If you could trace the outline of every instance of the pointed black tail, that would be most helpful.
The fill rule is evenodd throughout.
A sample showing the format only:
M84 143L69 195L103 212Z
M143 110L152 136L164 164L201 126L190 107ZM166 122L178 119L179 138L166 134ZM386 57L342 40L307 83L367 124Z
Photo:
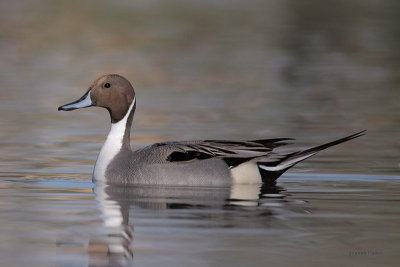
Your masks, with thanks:
M330 147L350 140L361 136L365 134L366 130L359 132L343 138L321 145L317 146L304 150L296 152L289 154L280 161L272 166L270 162L266 163L258 162L258 166L263 180L263 182L267 182L269 183L276 180L281 175L287 170L295 165L300 162L314 155L320 151Z

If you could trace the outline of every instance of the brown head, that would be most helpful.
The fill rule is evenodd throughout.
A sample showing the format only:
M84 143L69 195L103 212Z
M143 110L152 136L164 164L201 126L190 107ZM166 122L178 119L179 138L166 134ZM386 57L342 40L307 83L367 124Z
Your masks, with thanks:
M59 107L58 110L63 110L67 111L85 107L96 106L105 108L109 111L112 123L115 123L121 120L126 114L135 98L135 93L133 88L129 81L120 75L114 74L108 74L100 77L93 82L85 94L79 99L71 103Z

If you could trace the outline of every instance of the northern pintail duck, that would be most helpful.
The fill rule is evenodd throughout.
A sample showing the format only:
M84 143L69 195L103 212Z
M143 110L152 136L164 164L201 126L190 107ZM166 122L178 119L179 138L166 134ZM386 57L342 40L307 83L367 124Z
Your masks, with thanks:
M84 95L76 101L59 107L58 109L67 111L94 106L102 107L108 110L111 118L111 128L106 140L98 156L93 173L93 180L116 184L140 184L183 185L224 186L234 183L268 183L274 181L287 170L302 161L329 147L363 135L364 131L318 146L289 153L278 152L276 148L290 143L291 138L264 139L260 140L242 141L209 140L195 141L167 142L157 143L132 152L130 145L130 132L132 121L136 106L136 99L134 90L130 82L122 76L114 74L108 74L100 77L94 81Z

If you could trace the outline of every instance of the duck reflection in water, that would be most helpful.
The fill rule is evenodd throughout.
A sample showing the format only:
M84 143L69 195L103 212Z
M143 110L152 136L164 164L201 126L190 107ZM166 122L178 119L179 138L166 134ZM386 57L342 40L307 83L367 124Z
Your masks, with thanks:
M102 255L99 255L98 250L89 248L92 266L98 266L99 261L107 261L106 266L125 266L133 261L133 242L134 236L133 232L134 226L135 211L150 209L154 210L185 209L201 210L206 211L205 217L226 220L226 215L224 211L247 210L251 212L253 216L258 216L262 220L268 221L265 216L270 217L275 214L276 204L284 205L292 200L285 200L284 188L272 184L256 185L235 184L229 187L212 187L158 186L122 186L97 183L94 189L95 197L102 215L105 234L106 249L102 248ZM207 212L213 210L222 212ZM232 220L229 220L229 225L232 225Z

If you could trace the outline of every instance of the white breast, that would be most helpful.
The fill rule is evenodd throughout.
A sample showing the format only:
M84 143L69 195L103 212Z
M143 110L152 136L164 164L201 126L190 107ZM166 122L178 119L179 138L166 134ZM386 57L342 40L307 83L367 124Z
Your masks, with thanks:
M106 140L102 147L97 159L96 162L93 173L93 179L100 181L105 181L105 176L106 170L108 166L111 162L113 158L117 155L121 148L123 139L125 133L126 125L127 120L135 103L135 98L134 98L128 110L123 119L116 123L113 123L110 130Z

